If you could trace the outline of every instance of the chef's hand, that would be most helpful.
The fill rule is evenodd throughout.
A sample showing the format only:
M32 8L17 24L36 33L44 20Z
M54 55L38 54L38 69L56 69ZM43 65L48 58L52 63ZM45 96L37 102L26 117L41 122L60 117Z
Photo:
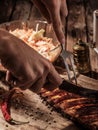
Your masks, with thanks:
M55 69L54 68L52 64L42 56L35 51L35 50L30 47L25 43L21 40L17 38L11 34L4 30L0 29L0 57L2 65L8 70L6 80L14 86L17 86L24 90L27 89L31 89L35 92L40 92L40 90L44 85L46 81L46 78L50 81L53 87L57 87L62 81L61 77L59 75ZM48 89L52 89L54 88L50 88Z
M47 20L47 21L52 23L53 25L54 30L58 39L60 42L61 43L65 43L65 38L63 33L62 28L65 22L65 17L66 17L68 12L67 9L66 0L31 0L38 8L43 15Z

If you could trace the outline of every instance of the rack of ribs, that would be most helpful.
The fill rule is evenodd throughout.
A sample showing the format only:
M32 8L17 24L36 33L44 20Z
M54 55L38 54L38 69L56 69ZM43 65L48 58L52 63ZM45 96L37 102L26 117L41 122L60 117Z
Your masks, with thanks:
M43 99L47 102L54 108L64 116L66 116L79 125L83 126L84 129L89 130L98 130L98 100L94 98L88 98L84 97L74 94L67 92L62 90L56 89L52 91L47 91L46 89L42 89L41 93L40 94Z

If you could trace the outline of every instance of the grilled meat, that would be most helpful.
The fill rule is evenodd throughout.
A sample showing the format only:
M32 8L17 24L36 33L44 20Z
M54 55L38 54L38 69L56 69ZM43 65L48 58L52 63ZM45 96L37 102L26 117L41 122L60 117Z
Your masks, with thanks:
M51 92L52 91L48 91L46 90L42 91L41 96L47 99L46 101L51 104L52 104L53 107L57 109L55 110L61 110L59 111L64 113L62 114L66 113L65 114L69 115L70 119L71 119L76 122L82 125L87 129L85 130L89 129L87 130L98 130L98 100L95 98L90 98L82 97L78 95L66 92L67 91L63 91L61 90L57 89L55 90Z

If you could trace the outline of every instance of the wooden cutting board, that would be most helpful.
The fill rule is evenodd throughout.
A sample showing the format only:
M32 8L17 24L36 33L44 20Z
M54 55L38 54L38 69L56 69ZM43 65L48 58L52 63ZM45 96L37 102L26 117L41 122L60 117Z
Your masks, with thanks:
M75 124L71 122L71 121L66 118L63 118L60 114L56 112L41 99L40 96L28 90L27 90L23 92L24 94L24 96L18 98L13 99L12 103L11 112L12 118L16 119L14 120L23 121L21 122L29 121L29 123L22 125L10 125L5 121L0 109L0 130L33 130L65 130L80 130L79 128L75 126ZM3 93L8 90L8 86L4 85L1 81L0 84L0 104L2 100L1 98Z

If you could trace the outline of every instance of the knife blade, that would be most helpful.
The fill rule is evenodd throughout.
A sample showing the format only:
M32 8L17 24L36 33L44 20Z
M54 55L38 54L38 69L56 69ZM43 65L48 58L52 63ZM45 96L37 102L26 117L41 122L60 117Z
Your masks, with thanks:
M67 92L68 92L79 95L80 96L88 98L98 98L98 90L95 90L86 88L79 86L78 86L75 84L68 82L70 81L64 80L63 81L59 87L59 89L63 90Z

